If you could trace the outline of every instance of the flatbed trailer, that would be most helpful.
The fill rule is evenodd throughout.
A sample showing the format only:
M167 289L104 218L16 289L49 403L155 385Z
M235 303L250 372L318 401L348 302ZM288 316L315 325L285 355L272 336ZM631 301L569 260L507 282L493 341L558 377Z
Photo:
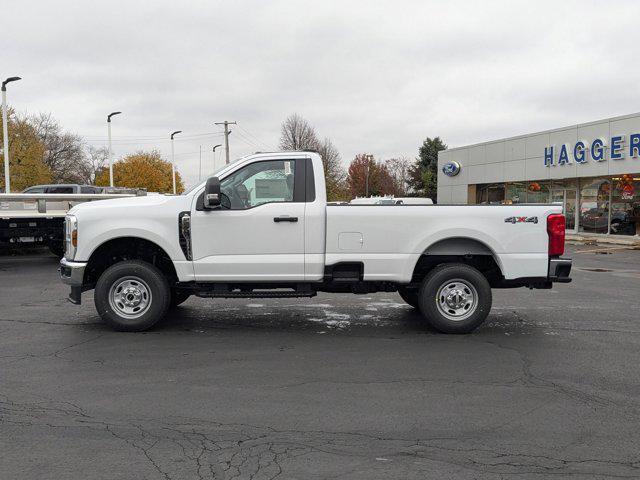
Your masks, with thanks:
M42 194L17 193L13 194L0 194L0 250L21 248L33 246L46 246L56 255L60 257L64 254L64 218L68 211L76 205L86 202L137 196L132 194Z

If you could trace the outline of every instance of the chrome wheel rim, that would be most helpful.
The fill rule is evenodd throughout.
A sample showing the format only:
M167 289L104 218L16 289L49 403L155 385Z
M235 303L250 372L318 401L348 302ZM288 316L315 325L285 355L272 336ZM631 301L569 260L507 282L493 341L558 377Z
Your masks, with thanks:
M478 304L478 295L474 286L466 280L458 279L453 279L444 283L439 287L436 299L436 304L439 312L446 318L453 321L463 321L474 313Z
M129 276L124 278L120 279L111 286L109 294L109 300L110 306L114 312L123 317L129 319L135 319L145 314L148 310L151 304L151 291L149 287L140 277Z

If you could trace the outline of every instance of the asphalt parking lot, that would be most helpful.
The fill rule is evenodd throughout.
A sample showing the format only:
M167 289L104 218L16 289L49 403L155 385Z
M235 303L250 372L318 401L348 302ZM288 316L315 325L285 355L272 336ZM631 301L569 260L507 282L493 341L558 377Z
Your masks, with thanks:
M57 281L57 259L43 254L0 258L0 478L5 479L305 479L336 478L355 479L640 478L640 251L574 246L574 282L548 291L510 290L494 291L494 307L485 325L472 335L448 336L431 332L397 294L353 295L320 295L312 299L256 300L210 300L191 298L153 331L141 334L116 333L105 328L95 313L91 294L85 294L81 308L66 302L67 288Z

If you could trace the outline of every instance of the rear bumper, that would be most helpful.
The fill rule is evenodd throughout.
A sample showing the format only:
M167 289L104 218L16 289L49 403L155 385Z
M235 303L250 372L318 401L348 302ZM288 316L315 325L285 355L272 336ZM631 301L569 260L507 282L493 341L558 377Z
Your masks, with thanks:
M554 283L569 283L573 280L569 277L572 265L572 259L568 258L556 257L558 258L549 258L547 276L533 277L522 277L514 279L502 280L492 284L493 288L510 288L525 287L533 289L551 289Z
M572 266L572 259L559 257L557 258L549 258L548 277L549 281L553 282L564 283L569 283L573 280L570 278L570 274Z
M77 304L81 304L81 296L85 269L87 265L87 262L74 262L63 258L60 263L60 267L59 269L62 282L70 286L71 290L68 299L71 303Z

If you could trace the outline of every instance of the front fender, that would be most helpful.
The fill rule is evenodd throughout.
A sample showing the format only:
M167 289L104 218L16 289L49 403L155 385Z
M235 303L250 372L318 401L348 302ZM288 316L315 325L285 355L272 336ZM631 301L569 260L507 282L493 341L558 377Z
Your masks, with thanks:
M79 229L78 242L78 249L75 260L78 261L88 261L95 250L107 241L125 237L132 237L141 238L154 243L164 250L172 261L186 261L184 254L180 248L177 229L177 221L175 227L175 232L159 222L152 222L151 224L138 227L128 226L104 230L103 228L95 231L90 227L85 231Z

